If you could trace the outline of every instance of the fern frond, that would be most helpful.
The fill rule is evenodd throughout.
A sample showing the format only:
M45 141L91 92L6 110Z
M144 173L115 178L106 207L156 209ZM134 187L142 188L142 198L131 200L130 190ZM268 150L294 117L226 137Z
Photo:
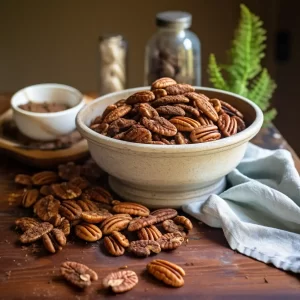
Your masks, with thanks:
M224 90L228 90L228 87L225 81L221 72L221 70L216 61L215 55L214 54L210 54L208 68L208 72L210 76L209 81L213 84L215 88Z
M268 125L276 116L277 114L277 112L275 108L273 108L264 113L264 126Z

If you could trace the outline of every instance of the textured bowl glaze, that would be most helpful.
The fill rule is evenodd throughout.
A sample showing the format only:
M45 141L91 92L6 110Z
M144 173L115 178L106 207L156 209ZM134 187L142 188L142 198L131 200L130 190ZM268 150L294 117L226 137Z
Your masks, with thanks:
M190 202L207 199L211 193L219 193L225 189L225 176L236 167L244 156L248 141L258 133L263 123L263 114L256 104L247 99L229 92L209 88L195 87L197 92L201 92L212 98L216 98L226 101L234 106L243 113L248 127L243 131L233 136L210 142L198 144L178 145L158 145L133 143L114 139L98 134L88 127L95 117L102 114L107 106L134 93L142 90L149 89L149 87L141 87L122 91L102 96L83 108L76 117L77 130L87 139L90 153L98 165L110 175L109 181L111 187L118 195L124 199L139 202L151 207L179 207Z

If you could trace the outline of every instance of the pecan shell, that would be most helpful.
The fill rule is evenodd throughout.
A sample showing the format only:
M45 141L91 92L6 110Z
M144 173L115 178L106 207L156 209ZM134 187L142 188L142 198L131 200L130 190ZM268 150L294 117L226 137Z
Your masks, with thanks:
M155 97L154 92L146 90L148 91L144 91L138 92L132 95L127 98L126 103L131 105L139 103L144 103L149 102L155 99Z
M173 85L167 86L165 89L168 95L178 95L187 93L192 92L196 91L195 90L191 85L187 84L175 84Z
M174 218L178 213L175 209L169 208L161 208L163 209L158 209L152 212L151 211L151 215L155 217L156 218L156 222L154 223L159 223L164 221L165 220Z
M129 246L128 251L132 253L137 256L144 257L150 256L151 252L157 253L156 254L161 252L161 248L159 243L153 240L139 240L137 241L132 241Z
M143 117L141 121L145 127L149 129L150 131L166 136L174 136L177 132L177 130L175 126L163 117L155 117L152 119L150 119Z
M183 131L190 132L194 130L195 128L200 127L200 123L193 119L187 117L183 117L179 116L171 119L170 122L176 127L178 131Z
M26 190L25 192L22 199L22 206L27 208L33 206L31 205L35 204L39 196L39 191L36 189Z
M102 282L102 284L104 288L111 288L113 292L118 293L122 293L131 290L138 282L138 278L135 272L133 271L127 270L124 270L113 273L111 273L104 278Z
M90 242L94 242L102 238L102 233L100 229L96 225L87 223L82 223L75 226L75 232L76 236L83 240Z
M123 213L131 215L142 216L148 216L150 213L149 209L146 207L140 204L129 202L122 202L113 206L113 212L118 213Z
M104 236L104 245L106 249L111 255L116 256L120 256L124 254L125 252L125 248L117 242L114 238L115 237L110 236L106 236L105 238Z
M190 139L191 139L193 143L200 143L217 140L220 139L221 135L218 130L218 127L214 125L204 125L202 126L197 128L192 131L190 135Z
M141 240L154 240L154 241L158 239L162 236L162 234L156 226L152 225L148 226L150 227L141 228L138 232L138 238Z
M103 118L103 123L110 123L124 116L128 113L130 112L132 107L129 105L122 105L124 106L120 106L108 113L104 119Z
M164 89L169 86L177 84L177 83L174 79L167 77L163 77L156 80L152 83L151 88L152 90L159 89Z
M177 106L167 105L165 106L160 106L155 110L161 115L168 115L183 116L185 115L185 111L181 108Z

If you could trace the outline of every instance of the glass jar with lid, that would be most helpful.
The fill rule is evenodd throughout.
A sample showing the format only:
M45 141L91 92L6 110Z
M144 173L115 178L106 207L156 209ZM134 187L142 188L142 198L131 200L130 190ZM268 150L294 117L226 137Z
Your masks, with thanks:
M189 30L192 22L192 15L186 12L176 11L167 11L156 14L156 23L158 30L151 38L146 45L145 58L145 65L144 84L149 85L158 78L165 77L171 77L179 83L186 83L197 86L201 85L201 47L200 42L196 34Z

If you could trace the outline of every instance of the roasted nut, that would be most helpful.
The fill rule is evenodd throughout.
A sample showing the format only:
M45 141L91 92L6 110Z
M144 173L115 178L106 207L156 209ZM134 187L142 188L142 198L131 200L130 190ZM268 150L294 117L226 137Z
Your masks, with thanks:
M198 117L198 122L202 125L214 125L213 121L204 115L202 113L202 115Z
M159 115L157 111L157 110L147 103L143 103L138 106L138 110L141 116L144 117L152 119L153 118Z
M111 273L104 278L102 282L102 284L104 288L111 288L113 292L118 293L122 293L131 290L138 282L138 278L135 272L133 271L127 270L124 270L113 273Z
M170 104L181 104L188 103L190 102L189 98L188 98L183 95L170 96L168 95L169 96L165 96L153 101L151 104L154 107L162 106Z
M228 115L233 116L235 115L242 119L244 118L242 113L228 103L224 101L220 100L219 100L221 104L221 107L220 114L223 110L224 113L230 114Z
M83 198L99 202L103 203L110 204L111 200L113 199L111 194L105 189L101 187L94 187L89 189L84 192Z
M216 112L217 112L218 114L221 109L221 103L218 99L212 98L214 99L209 99L209 101L213 106Z
M130 215L126 214L117 214L104 220L101 224L101 229L103 233L103 234L107 235L112 233L114 231L121 231L127 228L128 225L131 219Z
M155 99L155 96L153 92L151 91L140 91L142 92L138 92L128 97L126 101L126 104L128 104L132 105L138 103L142 103L149 102Z
M155 110L161 115L179 116L183 116L185 115L185 111L181 108L177 106L167 105L165 106L160 106Z
M115 110L118 106L114 104L110 105L108 105L104 111L102 115L102 121L104 117L105 118L111 111Z
M185 272L182 268L177 265L170 262L163 260L158 259L151 261L147 266L147 271L159 280L164 282L166 284L175 287L180 287L184 285L184 281L183 276L185 276Z
M149 119L144 117L141 120L142 124L151 131L165 136L174 136L177 132L177 130L175 126L163 117L154 117L153 119Z
M173 220L175 223L176 224L184 226L185 229L187 230L191 230L193 227L192 223L187 217L183 216L178 216L173 219Z
M31 228L36 226L40 224L40 221L39 223L38 219L27 217L23 217L16 220L15 221L15 225L21 229L24 232Z
M86 189L89 185L89 183L85 178L78 176L77 177L73 177L69 182L69 184L78 188L82 190Z
M64 236L68 236L70 233L71 228L69 220L65 219L63 219L58 227L58 229L59 229L66 235Z
M150 213L149 209L146 207L140 204L129 202L122 202L113 206L113 212L118 213L123 213L131 215L144 216L148 216Z
M151 89L153 90L158 89L163 89L169 86L177 84L177 83L174 79L166 77L162 77L164 78L160 78L156 80L152 83Z
M167 96L167 92L163 89L156 89L151 91L154 93L155 97L155 99L161 98L162 97Z
M174 218L178 214L176 210L171 208L161 208L163 209L158 209L152 212L151 213L152 216L156 217L156 222L154 223L159 223L164 221L165 220Z
M116 256L120 256L124 254L125 252L125 248L116 241L114 237L110 236L106 236L105 238L104 236L104 245L106 249L111 255Z
M82 212L82 210L80 206L73 200L67 200L62 202L60 208L59 207L60 214L70 221L76 220L81 218Z
M196 128L191 132L190 137L190 138L193 142L194 143L200 143L217 140L220 139L221 135L218 130L218 127L214 125L201 125L200 127Z
M35 203L33 211L41 220L46 221L53 223L56 219L58 215L60 206L60 201L56 200L52 195L50 195L43 198L42 198Z
M129 242L125 235L124 235L121 233L117 231L113 231L112 233L111 231L111 237L112 237L122 246L126 248L129 246Z
M71 283L76 286L80 288L84 288L90 286L92 281L94 281L98 280L98 276L96 272L89 268L85 265L75 262L73 262L67 261L69 262L64 262L61 266L61 273L64 278Z
M75 232L76 236L84 240L89 242L93 242L98 240L101 239L102 235L102 233L100 229L96 225L87 223L82 223L75 226Z
M20 174L16 175L15 179L15 183L27 186L31 186L33 183L31 177L31 176L24 174Z
M153 240L139 240L137 241L132 241L129 246L128 251L133 253L135 255L141 257L146 257L150 255L152 253L150 252L156 253L156 254L161 252L161 248L159 243Z
M96 224L101 222L109 217L113 216L107 210L103 209L102 210L94 211L86 211L82 212L81 219L88 223Z
M152 216L150 215L146 217L140 217L136 218L131 221L130 222L127 229L129 231L136 231L144 227L149 226L157 222L157 220L155 216Z
M52 230L53 229L53 225L47 222L44 222L30 228L23 233L20 237L21 244L22 243L31 243L39 239L45 234L46 234Z
M120 139L126 141L138 143L149 143L147 142L151 141L151 132L147 129L144 127L140 125L133 125L130 129L118 135L120 137L116 136L113 138Z
M245 129L246 127L245 123L240 117L236 116L232 116L232 119L235 119L237 123L237 132L239 132Z
M43 171L38 173L37 173L32 176L32 181L34 185L45 185L54 183L58 181L59 179L58 174L52 171Z
M175 139L176 144L188 144L189 142L190 141L186 138L184 136L181 132L177 132L177 133L174 138L175 138Z
M200 123L193 119L186 117L176 116L178 117L173 117L170 121L177 129L179 131L183 131L190 132L194 130L195 128L200 127Z
M73 162L67 162L69 163L59 165L58 168L58 175L64 180L71 180L72 178L80 176L80 172L81 168Z
M27 208L33 205L37 200L39 196L39 191L36 189L30 189L32 190L28 190L24 193L22 201L22 206Z
M105 118L103 119L103 123L108 123L108 124L126 115L130 111L132 107L129 105L125 105L118 107L107 114Z
M98 211L99 209L96 204L92 201L87 199L83 200L77 200L76 203L81 207L82 211Z
M40 189L40 194L44 195L42 196L54 195L54 194L50 186L48 185L43 185Z
M180 232L175 232L171 233L168 233L161 236L157 241L159 243L162 250L172 250L177 248L183 243L184 239L184 238Z
M103 117L103 113L102 116L97 116L91 123L91 125L100 124L102 123Z
M195 117L199 117L200 115L200 114L199 110L189 105L183 104L176 104L176 106L181 108L187 113L189 113L195 116Z
M62 230L54 228L52 231L47 234L44 234L42 237L43 242L45 249L51 253L55 253L58 251L62 250L62 247L66 245L66 239L65 235Z
M109 124L107 123L102 123L100 124L94 124L90 126L90 128L98 133L103 134L101 135L106 135L108 134Z
M126 104L126 99L122 99L118 101L114 104L117 106L118 107L122 106Z
M230 117L228 114L224 113L221 115L220 116L218 122L218 126L223 135L227 137L233 135L237 133L237 122L236 118Z
M121 132L122 131L129 129L131 126L136 124L136 121L134 120L127 119L123 118L119 118L111 123L110 124L108 128L107 133L109 136L113 136Z
M81 167L81 176L83 176L88 179L93 181L98 179L102 177L104 175L104 171L92 160L90 159L84 163Z
M81 189L66 182L64 182L60 184L52 184L51 187L52 190L55 195L63 200L74 199L80 196L82 192Z
M138 232L138 238L141 240L152 240L156 241L158 239L162 236L162 234L158 229L156 226L152 225L148 226L150 227L141 228Z
M176 84L172 85L165 87L165 89L168 95L178 95L187 93L192 92L194 92L195 89L190 85L188 84Z
M176 223L172 220L167 220L163 221L162 225L165 231L169 232L170 233L179 232L184 238L186 235L186 234L184 230L185 229L184 226L175 224Z

